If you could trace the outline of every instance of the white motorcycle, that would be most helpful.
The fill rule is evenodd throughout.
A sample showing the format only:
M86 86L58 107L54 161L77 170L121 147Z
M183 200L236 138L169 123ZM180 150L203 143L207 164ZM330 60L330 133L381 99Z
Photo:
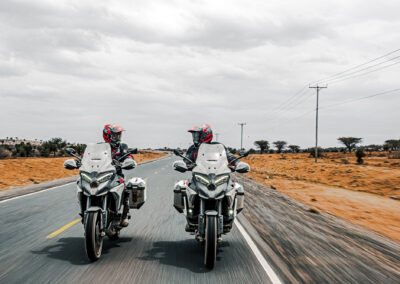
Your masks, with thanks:
M243 209L244 203L244 194L243 187L238 183L232 180L231 176L231 172L235 171L241 173L247 173L250 169L249 165L243 162L238 162L234 168L228 162L225 147L221 144L212 144L202 143L199 149L196 162L186 158L180 150L174 150L174 154L188 161L194 166L192 170L192 178L190 182L186 180L179 181L175 186L174 191L174 207L181 213L185 212L187 222L186 231L195 235L197 240L205 244L204 262L207 268L212 269L216 263L217 246L218 240L221 240L221 235L230 232L236 215ZM180 172L185 172L189 169L183 161L176 161L174 164L174 169ZM230 163L237 161L243 157L248 156L248 151Z
M128 197L130 208L138 209L145 203L146 197L146 184L144 180L140 178L132 178L126 183L122 177L117 174L116 166L120 166L123 169L132 169L136 166L136 162L131 159L127 159L121 163L119 162L129 155L137 152L137 149L128 149L126 154L117 160L113 159L109 143L99 143L97 144L89 144L84 153L83 158L76 155L75 150L71 148L65 149L68 153L77 158L77 160L71 159L65 161L64 166L67 169L75 169L79 168L79 178L77 182L77 195L83 214L82 222L84 226L85 234L85 246L88 258L93 261L98 260L101 255L103 242L103 238L106 234L111 240L117 240L119 238L124 210L128 211L124 202L124 198Z

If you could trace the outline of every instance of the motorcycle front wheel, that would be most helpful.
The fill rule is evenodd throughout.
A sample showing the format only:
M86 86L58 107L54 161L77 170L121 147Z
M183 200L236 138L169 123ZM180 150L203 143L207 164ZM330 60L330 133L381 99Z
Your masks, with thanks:
M85 226L85 244L86 252L88 257L91 261L95 261L99 259L102 251L103 239L101 235L100 228L100 220L98 212L88 212L86 221Z
M217 243L217 227L216 216L207 216L206 219L205 241L205 255L204 259L205 265L208 269L212 269L214 266L216 261Z

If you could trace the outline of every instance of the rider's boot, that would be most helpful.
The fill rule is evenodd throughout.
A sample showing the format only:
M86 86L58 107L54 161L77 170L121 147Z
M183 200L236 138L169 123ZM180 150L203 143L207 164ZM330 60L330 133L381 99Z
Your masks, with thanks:
M129 213L129 203L128 196L127 194L124 198L124 209L122 214L122 218L121 225L123 227L127 227L129 225L129 221L128 221L130 218L131 217Z

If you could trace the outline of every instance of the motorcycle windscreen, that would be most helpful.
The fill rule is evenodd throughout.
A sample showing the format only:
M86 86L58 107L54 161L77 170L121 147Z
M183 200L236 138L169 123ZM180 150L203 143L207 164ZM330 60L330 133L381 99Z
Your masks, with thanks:
M89 172L104 172L115 171L115 167L112 164L112 160L110 144L106 143L100 143L94 144L92 143L87 145L84 154L82 161L82 166L80 167L80 171Z
M212 144L202 143L199 148L198 155L196 161L196 166L193 170L194 173L199 173L209 175L207 174L212 174L219 175L223 174L232 173L228 167L228 162L225 147L221 144Z

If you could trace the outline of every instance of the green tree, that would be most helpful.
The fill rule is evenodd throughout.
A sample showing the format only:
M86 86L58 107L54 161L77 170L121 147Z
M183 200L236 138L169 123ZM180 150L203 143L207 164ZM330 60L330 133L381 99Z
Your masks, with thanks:
M292 152L293 153L299 153L300 149L300 146L296 145L289 145L288 147Z
M256 147L260 149L260 153L265 153L263 152L268 151L269 147L269 142L265 140L257 140L259 141L255 141L254 144Z
M400 149L400 140L390 139L385 141L385 145L388 150L395 151Z
M274 145L277 150L277 153L281 153L284 148L286 147L287 143L286 141L277 141L273 142Z
M358 148L355 154L356 154L357 159L357 163L359 164L363 164L363 159L361 158L365 157L365 154L362 148Z
M381 145L378 145L373 144L366 146L365 149L368 153L369 152L370 157L372 154L372 152L376 151L374 152L378 151L383 148Z
M309 156L315 158L315 147L311 147L313 148L309 148L308 147L307 152L311 155ZM318 158L323 157L324 149L320 147L318 147Z
M351 154L352 151L357 145L358 144L362 142L362 138L350 137L341 137L337 139L348 149L348 150Z
M53 154L55 157L58 151L63 149L67 144L67 142L61 138L52 138L47 142L48 144L47 146L49 151L53 153Z

